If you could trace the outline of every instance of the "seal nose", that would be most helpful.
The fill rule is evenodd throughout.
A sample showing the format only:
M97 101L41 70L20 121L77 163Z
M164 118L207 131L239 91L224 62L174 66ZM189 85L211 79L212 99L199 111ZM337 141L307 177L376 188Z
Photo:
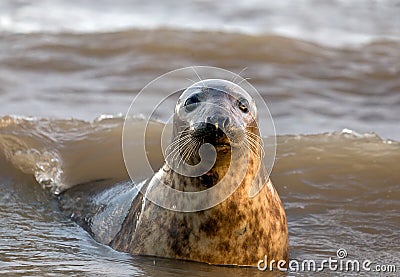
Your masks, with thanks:
M199 122L201 123L196 124L195 128L196 130L196 134L212 140L217 139L221 139L225 137L227 138L226 133L228 130L230 123L230 122L229 118L221 116L210 116L206 118L204 122Z
M228 117L220 116L211 116L206 118L206 123L208 123L214 125L216 129L220 129L225 130L227 129L230 123L230 119Z
M211 134L215 134L216 137L221 137L225 136L225 133L230 123L230 119L228 117L220 116L211 116L206 118L206 125L208 126L207 131Z

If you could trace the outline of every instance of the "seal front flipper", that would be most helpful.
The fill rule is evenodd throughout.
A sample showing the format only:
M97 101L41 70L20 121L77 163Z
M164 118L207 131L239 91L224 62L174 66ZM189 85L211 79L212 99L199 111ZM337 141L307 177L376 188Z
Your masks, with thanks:
M129 253L134 251L130 251L131 247L135 248L135 245L132 245L132 242L137 234L136 232L141 222L141 215L145 206L146 200L141 192L138 195L132 203L129 211L124 221L121 225L121 227L119 231L109 245L114 249L125 252ZM140 188L142 191L146 190L149 184L149 183L145 181L140 184Z
M132 205L141 204L142 200L140 189L143 184L135 185L130 180L119 182L112 184L111 180L103 180L77 185L59 196L59 205L60 209L92 235L95 240L104 244L110 244L119 231Z

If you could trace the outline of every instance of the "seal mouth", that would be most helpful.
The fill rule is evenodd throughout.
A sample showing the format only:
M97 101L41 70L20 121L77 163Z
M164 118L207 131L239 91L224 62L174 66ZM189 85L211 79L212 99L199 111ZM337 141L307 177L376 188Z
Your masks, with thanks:
M231 144L229 143L216 143L218 144L213 144L215 148L219 151L229 151L231 148Z
M232 143L229 139L225 134L221 135L208 134L206 135L201 136L203 143L208 143L212 145L217 149L215 150L227 150L231 149L232 145Z

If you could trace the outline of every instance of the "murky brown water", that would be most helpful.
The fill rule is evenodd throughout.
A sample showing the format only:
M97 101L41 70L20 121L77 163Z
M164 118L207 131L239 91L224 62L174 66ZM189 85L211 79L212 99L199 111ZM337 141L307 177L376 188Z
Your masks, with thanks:
M47 188L61 186L65 187L90 180L104 178L127 178L123 163L120 143L123 118L106 119L92 123L80 121L17 120L4 117L1 121L0 143L2 152L0 212L1 210L1 247L2 273L22 273L26 275L86 273L112 275L168 276L190 275L195 276L219 276L229 276L233 274L240 276L251 276L257 273L256 269L223 268L166 260L157 260L155 267L152 259L132 257L112 250L95 242L87 233L62 215L48 189L44 190L38 183ZM398 162L400 158L400 142L385 141L374 135L361 135L337 132L315 135L287 135L278 137L278 155L272 177L284 203L288 217L290 236L291 258L296 260L313 259L320 260L335 256L335 251L344 247L353 258L369 259L375 263L396 264L399 257L398 238L400 198L399 192L400 174ZM157 137L149 137L150 142L157 141Z

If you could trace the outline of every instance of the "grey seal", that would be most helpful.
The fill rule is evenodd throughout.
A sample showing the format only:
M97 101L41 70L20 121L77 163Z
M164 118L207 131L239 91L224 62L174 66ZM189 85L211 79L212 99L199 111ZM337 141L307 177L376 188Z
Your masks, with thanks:
M135 185L130 180L110 184L106 179L78 185L60 195L60 208L93 236L95 240L108 245L117 250L134 254L195 261L221 265L237 265L256 266L258 261L266 256L271 260L288 260L288 231L286 215L280 199L270 179L263 178L262 149L262 141L257 123L257 112L256 105L249 95L238 89L229 82L220 80L209 80L200 82L184 90L176 105L173 121L173 139L167 153L165 164L150 179ZM217 186L223 179L226 184L236 183L237 187L224 201L210 208L193 212L182 212L166 209L150 201L144 195L161 182L175 190L187 192L201 192ZM215 162L207 172L192 176L187 176L174 169L184 164L194 166L200 162L199 149L206 142L214 147L216 154ZM260 188L256 195L248 195L254 186ZM233 159L231 154L235 151L240 154ZM202 204L193 199L193 205ZM244 176L239 176L238 171L244 172ZM247 155L242 155L241 151L246 151ZM181 201L177 198L170 201ZM146 193L139 193L140 189Z

